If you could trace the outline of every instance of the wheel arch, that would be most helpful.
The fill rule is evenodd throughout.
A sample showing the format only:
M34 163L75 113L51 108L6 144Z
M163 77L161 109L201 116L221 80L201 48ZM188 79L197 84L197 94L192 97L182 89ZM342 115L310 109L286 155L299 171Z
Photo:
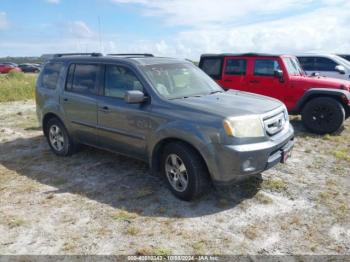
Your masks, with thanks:
M165 148L168 144L178 142L178 143L182 143L190 147L197 152L198 155L202 160L204 164L208 171L209 172L208 164L205 159L203 155L197 147L191 143L181 138L173 137L166 137L168 138L164 138L157 142L152 151L152 153L150 159L150 164L152 172L156 174L159 174L161 170L161 157L163 153Z
M304 93L304 95L300 98L295 107L291 112L300 114L306 104L313 99L320 97L327 97L332 98L336 100L341 103L345 110L347 115L349 115L350 113L350 108L348 104L350 100L350 94L348 91L344 90L335 89L327 88L312 88L310 89Z
M49 112L45 114L42 121L42 127L45 137L47 134L47 125L50 120L54 118L58 119L64 126L64 124L62 120L57 114L50 112Z

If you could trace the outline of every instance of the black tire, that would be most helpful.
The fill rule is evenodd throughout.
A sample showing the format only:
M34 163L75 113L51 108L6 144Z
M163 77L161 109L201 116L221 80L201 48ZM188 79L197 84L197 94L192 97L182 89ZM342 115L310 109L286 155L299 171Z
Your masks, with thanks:
M203 160L198 153L191 147L184 143L180 142L173 142L166 146L163 152L161 164L163 174L169 188L175 196L182 200L189 201L198 198L208 191L210 187L210 180L208 171L206 166ZM166 165L168 160L170 161L172 155L177 155L183 163L185 167L187 180L188 182L186 187L183 187L183 191L179 191L173 186L168 177Z
M69 135L63 123L57 118L53 118L48 121L48 122L46 126L45 134L49 145L51 149L56 155L61 156L69 156L74 153L76 146L74 142ZM57 145L59 143L53 143L50 137L50 130L55 127L59 127L59 133L62 135L63 139L63 144L60 143L62 146L61 150Z
M308 130L317 134L322 134L331 133L335 132L341 128L344 122L345 118L345 110L341 103L334 99L329 97L319 97L313 99L306 104L302 110L301 114L303 123Z

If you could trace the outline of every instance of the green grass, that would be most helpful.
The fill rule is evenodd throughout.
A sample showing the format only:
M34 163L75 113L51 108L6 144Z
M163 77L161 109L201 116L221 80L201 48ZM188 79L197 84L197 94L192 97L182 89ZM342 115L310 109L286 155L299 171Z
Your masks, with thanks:
M23 100L30 99L34 99L35 89L36 75L20 73L18 72L10 72L9 74L0 76L0 102L6 102Z

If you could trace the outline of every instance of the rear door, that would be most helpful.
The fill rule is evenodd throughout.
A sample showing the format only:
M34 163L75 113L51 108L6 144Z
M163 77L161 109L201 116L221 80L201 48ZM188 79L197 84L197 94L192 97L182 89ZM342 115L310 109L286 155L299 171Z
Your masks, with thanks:
M247 59L243 58L233 57L226 57L224 63L224 67L222 81L222 87L226 89L235 89L245 91L247 91L248 86L247 77Z
M60 102L62 105L66 118L69 122L70 126L70 130L79 141L85 143L95 145L97 140L96 138L97 134L97 103L98 87L100 83L101 75L101 66L98 64L87 64L77 63L69 66L65 90L60 98Z
M104 89L98 101L98 133L100 146L124 154L139 158L144 159L146 155L146 138L151 126L150 115L150 103L131 104L124 102L124 95L127 90L139 90L145 92L142 84L134 71L129 67L122 65L110 64L112 65L105 65L104 84Z
M271 97L276 98L282 101L284 100L284 92L285 82L281 82L279 78L275 76L275 70L282 70L282 68L278 59L279 58L259 57L258 58L250 59L249 61L250 65L250 69L248 79L248 87L246 91L259 94Z

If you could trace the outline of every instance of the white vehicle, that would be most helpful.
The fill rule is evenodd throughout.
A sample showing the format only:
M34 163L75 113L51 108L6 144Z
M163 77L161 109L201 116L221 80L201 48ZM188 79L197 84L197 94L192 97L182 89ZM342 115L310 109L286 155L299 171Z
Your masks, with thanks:
M329 54L303 54L301 55L296 55L299 61L305 72L309 75L318 76L322 76L341 79L350 81L350 62L343 58L337 55Z

